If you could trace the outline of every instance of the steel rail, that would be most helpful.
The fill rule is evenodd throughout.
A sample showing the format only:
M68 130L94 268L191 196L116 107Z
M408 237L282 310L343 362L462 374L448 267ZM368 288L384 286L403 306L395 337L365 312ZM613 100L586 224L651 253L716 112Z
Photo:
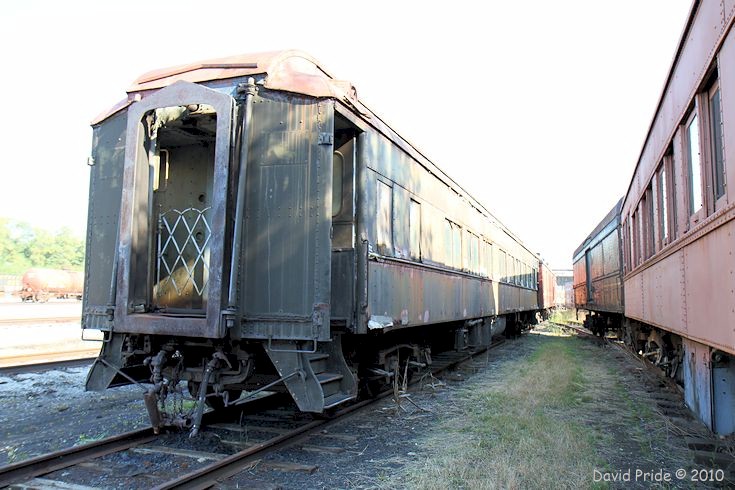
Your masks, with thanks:
M97 357L86 357L56 360L33 363L0 366L0 375L20 374L62 368L66 368L87 366L93 362ZM14 358L30 358L34 357L43 358L48 358L48 355L42 355L32 356L14 356ZM59 353L65 354L88 352L88 351L73 351Z
M155 487L154 490L186 489L205 489L215 485L223 480L240 472L251 462L263 454L291 445L316 429L336 423L366 407L374 404L381 399L393 394L393 390L386 390L373 398L356 403L334 413L331 418L316 420L294 430L253 446L184 475ZM502 345L505 341L500 341L485 348L468 354L441 366L431 373L436 374L465 362L496 347Z
M0 488L77 464L81 462L124 450L154 440L157 436L153 433L153 429L149 427L106 438L86 444L57 451L5 466L0 468Z

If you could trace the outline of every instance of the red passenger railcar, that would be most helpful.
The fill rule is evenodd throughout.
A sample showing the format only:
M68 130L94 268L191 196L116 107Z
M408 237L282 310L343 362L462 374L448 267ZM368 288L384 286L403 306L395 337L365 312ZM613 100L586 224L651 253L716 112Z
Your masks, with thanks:
M539 260L538 298L538 303L541 314L544 318L548 318L551 310L555 308L557 304L556 291L556 276L545 262Z
M621 226L624 255L623 266L624 278L625 338L631 345L683 383L686 402L709 427L721 434L735 433L735 207L735 32L732 28L735 15L735 0L694 1L666 82L621 208Z

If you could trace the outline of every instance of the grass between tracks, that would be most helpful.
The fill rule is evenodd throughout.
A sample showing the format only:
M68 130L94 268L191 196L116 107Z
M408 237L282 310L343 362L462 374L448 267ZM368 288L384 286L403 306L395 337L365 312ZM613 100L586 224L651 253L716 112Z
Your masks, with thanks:
M587 354L581 351L577 338L546 337L529 356L504 363L497 375L475 381L459 391L455 406L423 442L428 456L424 461L408 466L401 479L410 487L425 488L566 488L589 487L594 469L605 465L595 457L595 442L599 435L574 415L575 408L597 398L599 388L592 385L583 368Z

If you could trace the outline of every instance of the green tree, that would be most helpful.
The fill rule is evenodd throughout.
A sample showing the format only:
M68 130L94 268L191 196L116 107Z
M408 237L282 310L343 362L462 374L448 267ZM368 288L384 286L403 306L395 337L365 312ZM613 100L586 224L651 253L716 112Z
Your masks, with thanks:
M65 227L55 232L32 226L27 223L10 220L6 218L0 218L0 274L22 274L30 267L61 268L76 270L82 270L84 261L84 240L74 235L70 229Z

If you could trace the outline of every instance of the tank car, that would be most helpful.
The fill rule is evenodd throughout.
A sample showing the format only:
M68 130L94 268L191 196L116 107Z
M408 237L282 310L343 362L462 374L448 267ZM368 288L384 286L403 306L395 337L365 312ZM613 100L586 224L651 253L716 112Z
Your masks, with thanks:
M573 277L574 303L577 311L584 310L588 312L584 322L585 327L597 335L602 336L609 330L620 331L624 311L623 298L623 282L620 213L622 198L574 252L573 259Z
M624 304L623 338L636 350L660 366L670 376L683 384L686 403L708 427L719 434L733 434L735 430L735 304L733 281L735 270L735 194L731 197L729 189L735 189L735 42L735 4L731 2L707 2L695 0L692 7L630 183L620 207L620 225L623 246Z
M74 298L81 299L83 288L83 274L79 272L55 269L31 268L22 275L22 284L19 294L22 301L45 302L53 297L60 298Z
M505 330L514 331L532 321L538 308L538 257L486 209L360 101L352 84L336 79L311 56L294 50L237 56L154 71L137 79L124 100L94 120L83 318L83 328L102 330L106 339L101 353L88 374L87 389L98 390L127 383L147 383L146 403L154 428L169 423L198 427L205 402L214 408L238 404L259 391L287 391L301 411L318 413L342 405L394 377L400 366L426 366L437 349L482 347ZM184 383L196 399L194 413L172 410L185 395Z

